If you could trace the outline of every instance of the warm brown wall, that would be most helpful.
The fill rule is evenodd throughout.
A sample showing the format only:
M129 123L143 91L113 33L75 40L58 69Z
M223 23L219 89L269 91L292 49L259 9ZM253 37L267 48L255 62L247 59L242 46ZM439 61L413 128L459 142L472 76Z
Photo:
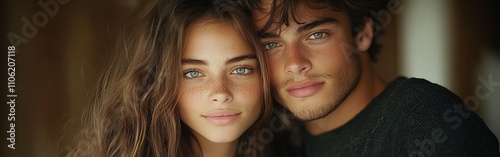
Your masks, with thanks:
M73 132L79 125L79 119L82 107L87 104L94 88L95 81L103 68L102 63L110 50L117 33L130 9L116 1L80 0L69 0L68 4L58 4L59 11L52 17L48 16L48 24L38 27L38 33L32 38L28 38L29 42L17 45L16 66L16 80L18 95L16 106L16 150L7 149L6 133L8 124L6 120L2 120L0 124L2 129L0 156L48 156L57 144L61 152L73 149L59 140L64 136L71 137ZM8 32L12 32L22 36L22 28L24 24L20 18L25 17L31 22L34 14L44 10L36 3L39 1L1 1L8 4L2 6L2 10L6 11L6 19L0 23L6 26L3 30L7 33L2 33L2 50L7 49L8 42L6 36ZM6 107L2 107L1 116L5 118L8 112ZM5 91L2 87L2 98ZM2 84L7 82L2 80Z
M397 51L398 49L399 40L397 38L397 27L399 15L397 14L391 14L391 20L387 26L383 28L383 33L376 40L382 45L381 52L377 56L377 60L374 64L375 68L382 76L388 83L398 76L399 76L398 57L399 52Z
M458 2L452 3L452 29L452 53L452 81L455 93L461 97L464 98L470 95L474 95L475 89L478 83L477 79L478 75L478 67L481 62L481 56L484 51L498 49L500 44L498 40L500 36L500 10L500 3L496 0L485 0L477 1L461 0Z

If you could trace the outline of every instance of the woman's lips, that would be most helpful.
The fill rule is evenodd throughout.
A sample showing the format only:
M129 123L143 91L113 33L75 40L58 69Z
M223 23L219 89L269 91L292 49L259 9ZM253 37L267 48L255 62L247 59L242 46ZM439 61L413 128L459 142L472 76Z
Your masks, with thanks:
M287 89L287 92L294 97L302 98L311 96L315 94L321 90L324 85L324 82L304 82L302 83L294 84Z
M235 111L223 110L221 111L215 111L208 114L202 115L202 117L203 117L213 124L218 125L227 125L235 121L240 116L241 112Z

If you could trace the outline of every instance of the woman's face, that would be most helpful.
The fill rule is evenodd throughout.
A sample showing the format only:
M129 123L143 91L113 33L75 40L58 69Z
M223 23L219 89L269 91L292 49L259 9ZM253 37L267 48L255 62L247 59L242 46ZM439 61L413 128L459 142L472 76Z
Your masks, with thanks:
M258 62L254 52L229 22L222 22L204 21L196 23L189 28L184 41L184 51L182 55L182 62L181 69L183 76L180 87L180 100L178 108L181 120L190 127L196 137L200 142L206 140L216 143L222 143L235 142L259 117L262 105L262 82L260 78L260 72L258 68Z

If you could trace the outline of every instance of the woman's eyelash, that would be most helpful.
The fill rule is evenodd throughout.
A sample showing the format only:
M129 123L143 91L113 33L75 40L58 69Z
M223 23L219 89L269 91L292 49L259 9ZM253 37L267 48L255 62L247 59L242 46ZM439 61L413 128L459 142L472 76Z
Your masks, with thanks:
M244 66L239 66L233 69L231 72L233 74L246 75L252 73L254 70L255 69L251 67L246 65L242 65ZM237 70L241 70L239 69L243 69L244 71L237 72Z
M187 69L189 70L185 70L183 73L183 76L187 78L192 79L197 78L203 75L199 70L193 69Z

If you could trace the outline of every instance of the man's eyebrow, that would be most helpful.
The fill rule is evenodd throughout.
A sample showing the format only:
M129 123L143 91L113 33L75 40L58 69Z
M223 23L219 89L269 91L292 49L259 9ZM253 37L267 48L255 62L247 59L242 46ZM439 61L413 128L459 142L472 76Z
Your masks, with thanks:
M304 31L309 30L315 27L328 24L337 24L338 22L338 20L334 18L324 18L317 20L303 25L298 28L296 32L298 34ZM262 30L258 32L259 38L263 39L270 38L274 38L279 37L279 34L268 32L263 32Z
M248 54L246 55L238 56L227 60L225 63L225 65L234 63L239 62L245 60L252 59L256 59L256 55L254 54ZM181 64L184 65L188 64L197 65L209 65L204 60L192 59L182 59Z
M279 37L279 35L275 33L271 33L267 32L265 33L261 33L257 34L259 35L259 38L263 39L270 38L274 38Z
M227 60L225 64L227 65L228 64L239 62L244 60L255 59L256 59L256 55L254 54L246 54L248 55L244 55L232 58L228 60Z
M338 22L338 20L334 18L323 18L303 25L298 28L296 33L298 34L304 31L309 30L318 26L329 24L337 24Z

